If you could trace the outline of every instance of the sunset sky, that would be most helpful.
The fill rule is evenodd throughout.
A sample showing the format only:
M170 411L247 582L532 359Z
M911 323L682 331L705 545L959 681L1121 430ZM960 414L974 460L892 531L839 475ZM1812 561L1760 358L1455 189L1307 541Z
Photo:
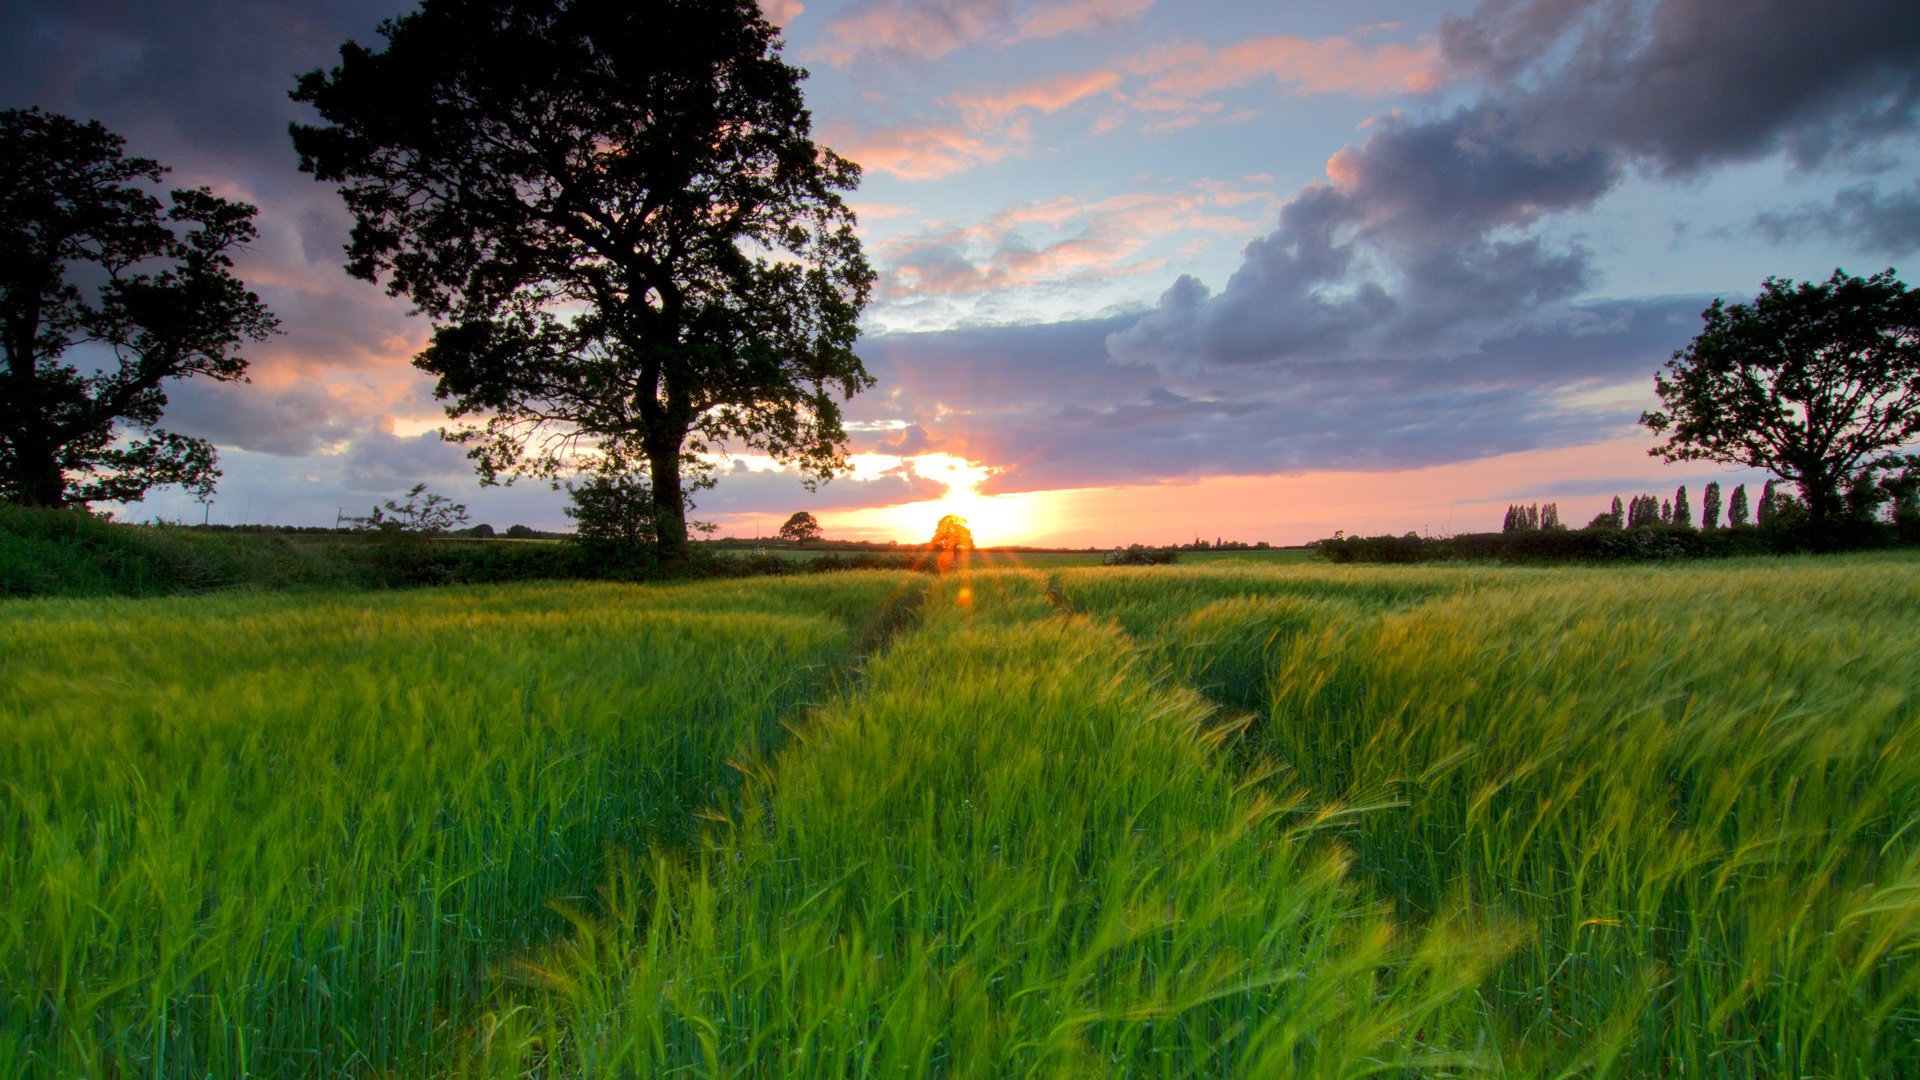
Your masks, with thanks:
M879 385L850 404L856 469L808 494L794 474L755 457L732 457L692 514L728 535L767 534L792 511L811 510L831 537L924 540L942 512L964 513L981 543L1101 545L1224 537L1292 544L1333 533L1496 530L1508 502L1558 501L1563 519L1582 525L1614 496L1761 479L1744 471L1659 464L1637 422L1660 364L1694 334L1712 297L1751 298L1768 275L1805 279L1899 267L1910 284L1920 243L1920 19L1911 0L1489 0L1481 4L1243 0L761 0L804 68L817 137L867 170L854 200L880 281L859 352ZM408 363L431 329L397 300L341 271L349 218L333 190L297 172L286 125L314 118L286 97L297 73L332 64L343 40L375 44L378 21L413 9L402 0L0 0L0 103L99 120L174 176L259 205L260 236L237 270L283 320L285 334L251 350L251 384L176 383L165 426L215 441L225 473L210 520L328 525L422 481L469 504L473 521L562 529L564 497L538 481L482 490L459 449L440 442L431 380ZM125 518L202 520L203 507L173 491L120 511Z

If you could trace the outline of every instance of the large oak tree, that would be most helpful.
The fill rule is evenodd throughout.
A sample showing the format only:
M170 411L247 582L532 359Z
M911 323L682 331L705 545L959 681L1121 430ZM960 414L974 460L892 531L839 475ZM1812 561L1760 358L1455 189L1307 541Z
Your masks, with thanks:
M1713 303L1703 314L1704 329L1688 346L1675 353L1654 383L1665 409L1642 414L1641 423L1668 439L1649 453L1669 461L1702 459L1761 468L1798 485L1816 533L1842 514L1841 486L1859 470L1873 468L1920 433L1920 291L1908 290L1890 269L1864 279L1836 270L1826 283L1801 283L1770 277L1752 304Z
M302 76L292 97L311 104L328 123L292 129L302 167L339 188L355 218L347 269L411 299L437 326L416 364L430 373L484 479L588 470L604 476L647 467L662 559L685 554L688 477L701 475L700 453L719 447L760 449L823 479L846 466L841 401L873 383L852 349L873 278L841 194L856 187L859 168L813 141L799 85L806 73L782 61L779 36L752 0L646 0L617 4L564 0L426 0L417 12L382 24L383 50L344 44L339 67Z
M233 276L229 252L254 238L253 207L215 197L207 189L173 190L164 204L151 190L167 171L150 159L123 156L124 140L99 126L39 110L0 110L0 353L0 499L44 508L139 500L154 485L180 484L205 498L219 475L211 443L159 429L168 381L197 375L224 381L243 379L248 362L236 352L244 339L264 340L278 325L269 310Z

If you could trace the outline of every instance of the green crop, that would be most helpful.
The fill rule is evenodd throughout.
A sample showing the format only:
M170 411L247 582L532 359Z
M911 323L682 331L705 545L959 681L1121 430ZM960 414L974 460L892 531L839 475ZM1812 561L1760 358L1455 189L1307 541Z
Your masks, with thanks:
M388 594L11 603L0 620L0 1076L581 1076L1885 1076L1920 1075L1920 570L1904 555L1621 568L1357 567L1233 562L1146 568L979 569L950 576L859 574L664 587L538 586Z

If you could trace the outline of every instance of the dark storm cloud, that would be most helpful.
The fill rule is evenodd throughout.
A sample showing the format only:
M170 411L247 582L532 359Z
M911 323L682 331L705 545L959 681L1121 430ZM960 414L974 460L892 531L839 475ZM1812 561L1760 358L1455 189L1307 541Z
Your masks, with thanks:
M37 104L49 110L100 121L129 140L131 150L179 167L184 158L272 188L312 182L296 173L286 124L304 115L286 96L297 74L336 63L340 44L349 38L372 40L377 22L412 8L405 0L342 0L321 4L293 0L175 0L131 3L118 0L11 0L6 15L8 33L0 37L0 99L11 105Z
M1719 0L1490 0L1468 15L1444 18L1439 35L1444 54L1457 71L1483 76L1498 84L1494 95L1513 104L1526 143L1538 148L1602 146L1625 153L1665 174L1688 174L1713 164L1786 152L1802 165L1814 165L1896 133L1913 132L1920 121L1920 21L1910 0L1849 0L1843 3L1808 3L1803 0L1752 0L1733 7Z
M1283 207L1274 231L1247 244L1241 265L1217 294L1189 276L1174 282L1154 309L1107 341L1113 359L1154 371L1174 390L1238 402L1271 401L1271 415L1222 416L1206 427L1208 442L1227 442L1204 468L1239 468L1246 454L1290 468L1418 466L1540 446L1577 444L1633 417L1579 414L1553 404L1563 390L1644 376L1697 329L1698 300L1573 304L1599 281L1588 251L1548 230L1553 215L1590 208L1634 169L1672 177L1783 152L1802 166L1879 167L1888 138L1912 136L1920 96L1920 23L1907 0L1820 5L1764 0L1734 12L1705 0L1489 0L1470 15L1443 21L1441 45L1456 74L1479 79L1484 93L1475 103L1426 117L1388 116L1327 164L1330 183L1307 186ZM1760 227L1782 233L1824 230L1884 251L1911 247L1920 226L1920 195L1858 187L1843 192L1832 205L1762 219ZM1173 440L1161 452L1177 468L1200 457ZM1336 435L1349 424L1370 433L1347 446Z
M297 457L320 452L352 436L364 422L350 407L316 386L298 385L276 392L245 384L217 383L201 380L186 380L171 386L164 426L181 433L211 440L220 446L283 456Z
M1191 366L1171 369L1117 363L1105 349L1109 321L878 338L864 346L886 359L884 386L896 383L938 391L906 395L892 407L927 433L925 444L1003 467L982 489L991 492L1175 481L1210 475L1418 467L1601 439L1632 428L1639 410L1569 405L1567 395L1646 378L1698 329L1703 296L1563 305L1550 314L1500 326L1461 350L1366 358L1299 353L1266 363ZM952 378L964 355L992 358L993 376L965 381Z
M1111 340L1112 354L1122 361L1168 367L1268 363L1298 357L1342 358L1432 349L1454 331L1484 326L1577 294L1593 280L1585 251L1512 234L1551 212L1585 207L1616 182L1617 165L1599 150L1539 157L1512 146L1509 121L1495 108L1478 105L1426 123L1389 118L1361 145L1341 150L1328 165L1335 183L1309 186L1282 209L1277 230L1246 245L1243 263L1217 297L1192 278L1182 278L1164 295L1157 310Z
M1864 250L1889 255L1900 255L1920 249L1920 180L1905 189L1883 195L1876 184L1868 183L1851 186L1838 191L1828 205L1813 204L1762 213L1755 218L1753 227L1774 243L1786 243L1812 236L1830 236L1853 244Z
M341 460L341 473L348 491L379 493L403 491L417 483L426 483L437 489L454 482L470 482L473 474L472 463L466 458L466 447L443 441L435 431L412 436L396 436L387 425L379 425L354 439Z

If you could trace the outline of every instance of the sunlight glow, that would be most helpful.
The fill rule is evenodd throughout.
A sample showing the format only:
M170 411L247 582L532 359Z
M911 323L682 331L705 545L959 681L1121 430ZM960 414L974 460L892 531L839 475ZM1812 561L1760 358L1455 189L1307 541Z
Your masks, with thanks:
M855 533L866 532L884 535L906 544L924 544L933 534L939 519L951 513L966 519L977 543L984 545L1028 544L1049 531L1052 525L1037 494L985 495L977 489L998 470L950 453L930 453L901 460L917 476L944 484L948 491L938 499L834 514L834 525Z

